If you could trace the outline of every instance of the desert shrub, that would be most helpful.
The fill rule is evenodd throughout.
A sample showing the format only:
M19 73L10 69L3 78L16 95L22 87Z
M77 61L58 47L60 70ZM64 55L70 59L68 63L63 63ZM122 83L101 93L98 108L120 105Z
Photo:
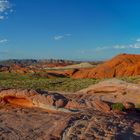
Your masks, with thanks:
M121 103L115 103L111 106L112 110L116 110L116 109L121 111L125 111L125 108L123 104Z
M45 77L39 77L41 76L33 77L32 75L28 74L25 75L12 73L0 73L0 88L13 88L30 89L40 89L44 90L61 91L75 92L77 91L87 87L90 85L97 83L101 80L98 79L81 79L63 78L54 78L50 79Z
M120 78L121 80L131 83L138 83L140 80L140 76L127 76L129 77L124 77Z

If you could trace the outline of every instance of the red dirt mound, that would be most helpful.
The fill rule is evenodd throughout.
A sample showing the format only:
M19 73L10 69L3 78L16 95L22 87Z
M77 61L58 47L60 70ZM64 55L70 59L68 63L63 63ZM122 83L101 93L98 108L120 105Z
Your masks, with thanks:
M99 65L95 68L87 69L83 69L79 70L75 73L74 73L72 77L75 78L107 78L118 77L129 76L133 76L140 75L140 55L128 54L120 54L110 60L105 62L105 63Z

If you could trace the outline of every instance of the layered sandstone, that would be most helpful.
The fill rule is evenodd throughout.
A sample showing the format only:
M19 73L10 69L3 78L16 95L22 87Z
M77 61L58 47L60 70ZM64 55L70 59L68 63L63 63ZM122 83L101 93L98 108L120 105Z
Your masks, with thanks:
M104 63L99 65L95 68L87 69L82 69L73 74L72 78L109 78L116 77L133 76L140 75L140 55L126 54L121 54L117 56L108 61L104 62Z

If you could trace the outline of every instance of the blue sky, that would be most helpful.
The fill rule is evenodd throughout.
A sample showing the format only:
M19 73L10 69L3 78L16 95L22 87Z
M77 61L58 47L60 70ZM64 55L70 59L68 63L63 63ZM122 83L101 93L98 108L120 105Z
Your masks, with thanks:
M79 60L98 60L111 58L113 56L120 53L140 53L140 0L0 0L0 59L4 59L17 58L21 59L32 58L40 59L49 58L55 58Z

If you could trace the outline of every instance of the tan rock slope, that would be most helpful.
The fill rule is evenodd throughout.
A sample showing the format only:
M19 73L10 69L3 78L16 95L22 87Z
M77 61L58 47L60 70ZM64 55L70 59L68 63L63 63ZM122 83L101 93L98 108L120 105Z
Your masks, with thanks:
M95 66L87 62L82 62L82 63L70 65L65 66L61 67L53 67L53 69L73 69L86 68L93 68Z
M136 84L128 83L124 81L116 79L109 79L111 80L106 80L97 84L89 86L88 88L79 91L75 94L81 94L85 96L89 96L91 98L88 100L92 100L97 99L106 101L115 103L116 102L131 102L135 104L140 104L140 86Z
M121 54L104 63L99 65L95 68L87 69L88 70L84 69L80 70L73 74L72 78L109 78L116 77L129 76L133 76L140 75L140 55L126 54Z

